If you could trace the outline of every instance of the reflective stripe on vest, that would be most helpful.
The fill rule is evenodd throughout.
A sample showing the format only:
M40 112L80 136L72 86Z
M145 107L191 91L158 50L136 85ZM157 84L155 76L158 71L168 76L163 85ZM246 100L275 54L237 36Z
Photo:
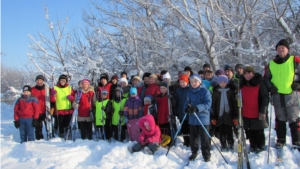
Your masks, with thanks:
M56 106L57 110L67 110L71 109L72 105L70 101L69 100L68 98L67 100L67 96L71 94L72 88L71 86L68 86L64 88L59 88L61 87L54 86L54 88L57 92L56 97Z
M278 90L278 93L285 94L290 94L292 91L291 85L292 85L294 77L294 56L290 56L290 58L285 62L281 64L278 64L276 63L272 60L269 65L270 71L272 75L271 81L275 86Z
M95 118L96 126L103 125L102 120L102 102L96 101L95 105L96 107L96 111ZM103 105L105 108L109 100L107 99L103 101ZM106 114L103 110L104 114L104 124L105 126L105 122Z

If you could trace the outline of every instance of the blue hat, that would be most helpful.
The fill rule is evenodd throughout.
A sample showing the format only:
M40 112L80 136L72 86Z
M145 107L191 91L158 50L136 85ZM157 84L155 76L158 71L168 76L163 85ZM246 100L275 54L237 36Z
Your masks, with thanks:
M101 92L101 94L108 94L108 90L106 89L102 89Z
M218 83L223 82L225 82L227 85L228 81L228 77L224 75L222 75L218 77Z
M130 95L137 95L137 89L135 87L131 87L133 88L130 88L130 93L129 91Z
M144 101L152 101L152 96L151 95L147 95L144 97Z
M201 84L202 82L202 80L200 79L202 79L200 75L198 74L192 74L194 75L190 76L190 80L193 79L194 79L200 82Z

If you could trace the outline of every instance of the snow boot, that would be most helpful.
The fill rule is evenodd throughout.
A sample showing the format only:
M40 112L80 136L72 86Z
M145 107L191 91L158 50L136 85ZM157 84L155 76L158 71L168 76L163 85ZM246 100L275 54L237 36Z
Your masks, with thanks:
M282 149L286 142L286 122L282 121L276 119L276 123L275 128L277 136L277 140L276 147L278 149Z
M289 124L291 135L292 139L292 143L294 147L299 147L297 148L300 152L300 121L298 118L297 121Z
M192 154L189 158L190 161L194 161L198 154L196 153L192 153Z
M153 152L148 148L150 147L145 146L144 149L145 153L149 155L153 155Z
M127 150L132 154L133 152L133 150L131 146L130 146L126 148L128 149Z

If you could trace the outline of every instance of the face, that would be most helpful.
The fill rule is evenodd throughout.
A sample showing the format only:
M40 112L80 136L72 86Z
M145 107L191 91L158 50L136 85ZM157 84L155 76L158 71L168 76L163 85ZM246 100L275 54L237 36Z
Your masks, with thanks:
M122 74L121 77L122 78L126 78L127 80L127 78L126 74Z
M147 84L149 84L149 79L150 81L149 77L144 77L144 79L143 79L145 84L149 85Z
M149 132L150 130L150 125L145 125L145 127Z
M208 67L204 67L203 70L210 70L210 68Z
M112 84L116 84L117 82L117 80L115 79L113 79L111 80Z
M187 70L184 72L186 72L189 77L191 74L191 72Z
M81 85L82 89L86 91L87 89L88 91L89 85L89 84L85 82L83 83L81 83Z
M116 96L119 97L120 97L120 91L116 91Z
M126 87L126 82L122 82L124 81L120 82L120 86L122 87Z
M29 91L23 91L23 95L27 96L31 95L31 92Z
M205 80L210 80L212 77L212 73L205 73Z
M191 79L190 81L192 88L196 88L200 86L201 84L198 80L194 79Z
M243 74L243 69L241 68L236 68L236 73L240 75Z
M66 83L67 82L66 79L60 79L59 82L60 85L64 86Z
M37 87L38 86L42 86L44 83L45 82L41 79L37 79L36 82Z
M106 99L108 94L106 93L102 93L101 97L102 95L102 99Z
M145 101L144 100L144 105L150 105L151 103L151 101L147 101L149 100Z
M163 78L163 81L169 83L169 79L165 78L164 80Z
M149 77L149 84L154 84L155 82L155 78L151 77L150 79Z
M100 80L101 84L106 85L107 84L107 80L104 78L103 78Z
M225 88L227 84L227 83L223 81L219 83L219 84L221 88Z
M129 96L133 97L136 97L136 94L132 94Z
M254 76L253 72L245 72L244 74L244 78L248 81L252 79Z
M140 82L136 79L133 79L132 82L133 85L135 85L139 83Z
M226 69L225 74L228 78L228 79L232 79L233 75L233 73L229 70L227 70Z
M167 93L167 88L165 86L161 86L160 88L160 92L163 94Z
M180 80L179 83L182 88L185 88L188 84L188 83L182 80Z
M282 45L280 46L278 46L276 50L277 50L278 55L282 58L286 57L289 51L290 50L286 47Z

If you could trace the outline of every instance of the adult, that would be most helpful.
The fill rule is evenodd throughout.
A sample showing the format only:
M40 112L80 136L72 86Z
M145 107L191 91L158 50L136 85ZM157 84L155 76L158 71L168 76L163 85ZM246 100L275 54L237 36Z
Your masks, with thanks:
M276 119L276 128L277 140L276 147L280 149L285 145L286 141L286 122L290 123L289 124L292 140L292 144L296 146L300 146L300 130L299 107L299 96L298 91L300 88L299 82L300 66L300 58L289 54L289 43L284 38L277 43L275 48L277 52L277 54L275 58L269 62L265 69L265 82L269 90L272 94L275 111Z
M188 75L189 77L193 75L193 72L191 67L190 66L186 66L184 69L184 70Z
M101 98L101 93L103 89L104 91L104 89L108 91L108 94L107 99L110 99L110 90L112 85L113 84L109 82L109 77L107 73L102 73L100 76L100 82L98 84L98 95L97 99L99 99L100 96Z

